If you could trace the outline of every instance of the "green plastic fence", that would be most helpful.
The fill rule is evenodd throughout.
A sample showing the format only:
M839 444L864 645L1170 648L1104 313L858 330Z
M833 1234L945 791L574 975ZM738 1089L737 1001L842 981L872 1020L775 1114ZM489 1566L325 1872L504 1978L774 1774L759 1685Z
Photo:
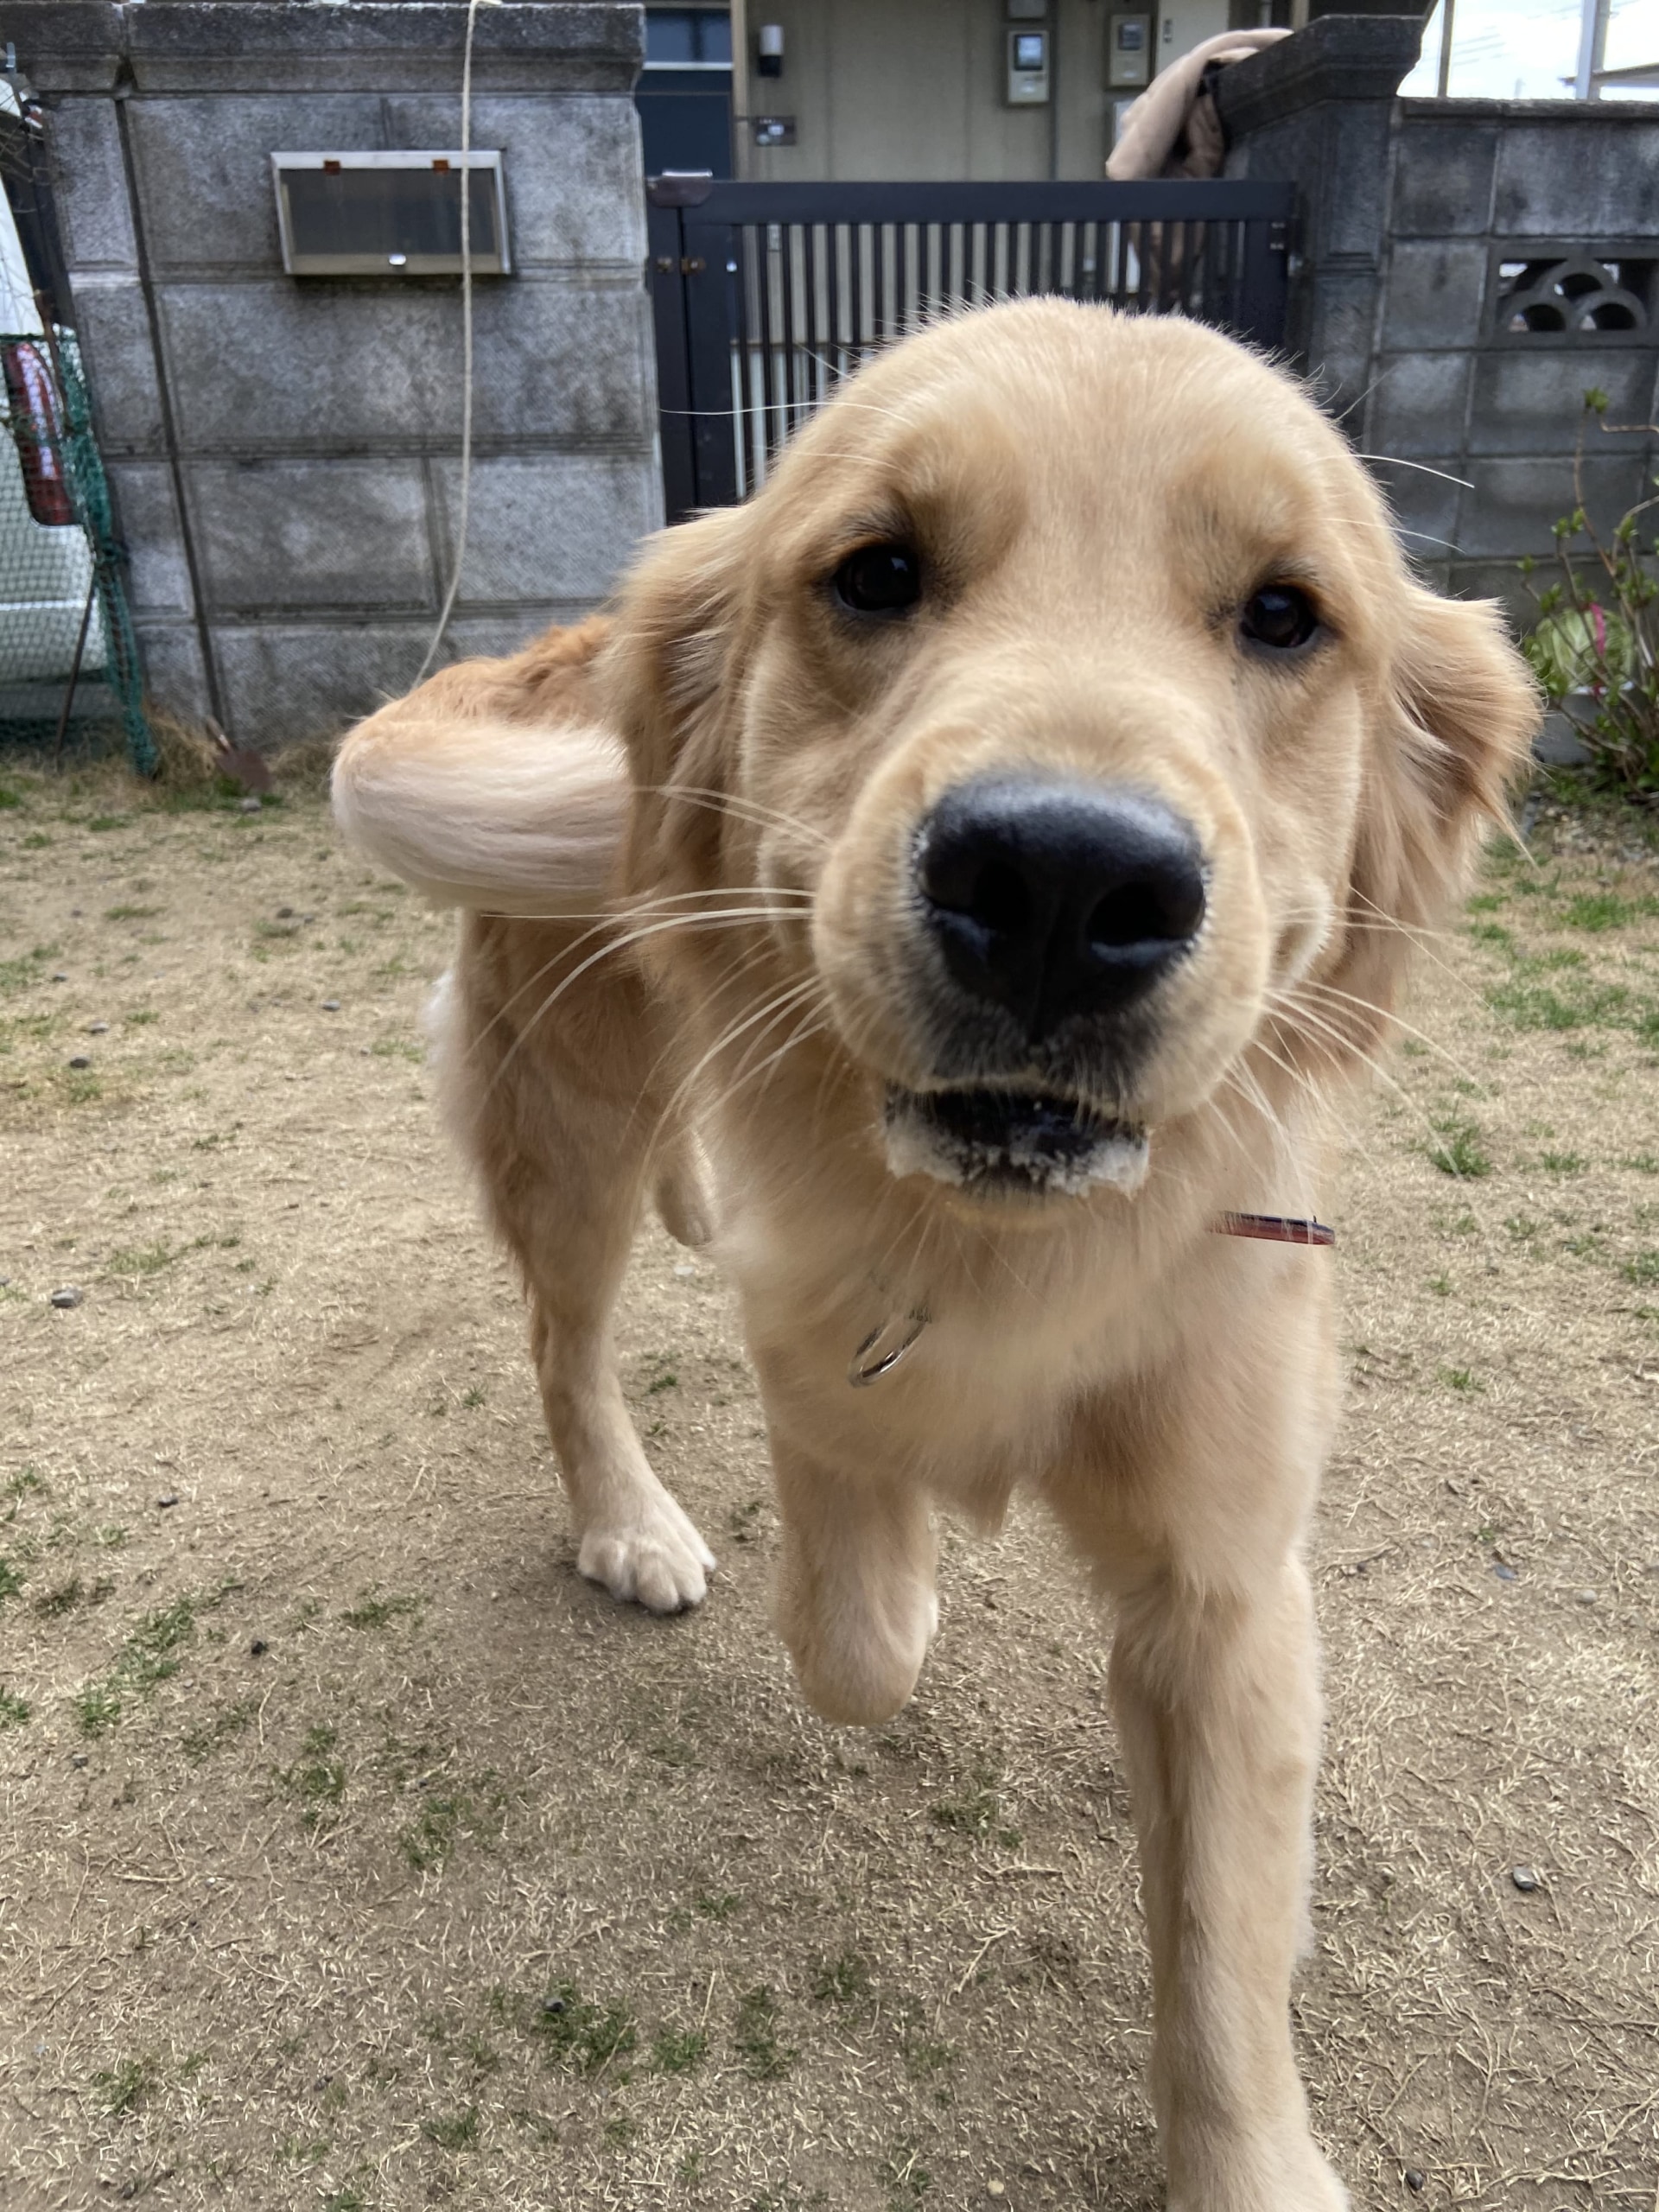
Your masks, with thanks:
M94 438L88 397L73 333L60 327L48 334L0 334L8 451L0 441L0 743L74 746L77 752L123 743L135 770L155 774L159 757L143 705L142 673L124 582L124 554L115 535L108 485Z

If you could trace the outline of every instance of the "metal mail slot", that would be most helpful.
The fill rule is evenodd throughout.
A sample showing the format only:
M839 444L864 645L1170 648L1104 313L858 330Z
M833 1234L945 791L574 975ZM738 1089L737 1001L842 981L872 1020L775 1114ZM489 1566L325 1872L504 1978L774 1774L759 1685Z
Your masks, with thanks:
M284 270L294 276L427 276L459 274L461 270L461 183L464 159L469 183L469 257L474 276L505 275L511 270L500 153L497 150L403 151L276 152L271 156Z

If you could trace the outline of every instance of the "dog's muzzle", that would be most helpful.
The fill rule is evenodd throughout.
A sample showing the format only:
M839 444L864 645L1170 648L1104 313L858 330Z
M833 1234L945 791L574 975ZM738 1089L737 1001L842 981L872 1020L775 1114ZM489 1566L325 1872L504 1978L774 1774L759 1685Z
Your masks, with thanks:
M1133 1190L1146 1173L1145 1131L1100 1102L1120 1097L1153 1033L1145 1001L1192 950L1205 919L1205 888L1201 846L1192 826L1160 798L1136 791L1056 779L982 778L949 790L922 823L913 858L916 896L949 981L933 1021L940 1089L889 1094L885 1123L889 1161L896 1173L924 1172L952 1183L1000 1192L1076 1193L1103 1181Z

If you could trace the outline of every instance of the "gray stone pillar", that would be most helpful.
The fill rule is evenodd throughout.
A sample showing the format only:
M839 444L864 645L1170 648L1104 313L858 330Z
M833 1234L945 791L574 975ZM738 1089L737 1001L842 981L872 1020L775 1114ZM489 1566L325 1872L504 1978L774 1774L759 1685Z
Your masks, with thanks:
M131 569L132 598L154 702L188 718L215 711L238 741L264 746L332 732L412 680L429 641L454 558L461 423L461 316L458 281L289 278L282 269L269 156L273 150L447 149L459 145L464 5L254 0L18 1L5 28L44 102L77 326ZM546 622L590 609L661 514L640 154L631 90L643 56L639 5L508 3L476 14L472 143L502 149L514 274L474 283L476 368L471 530L448 655L512 649Z
M1217 100L1229 140L1226 175L1293 181L1300 188L1301 210L1292 269L1289 345L1332 411L1339 415L1362 399L1369 381L1386 257L1391 138L1397 88L1419 56L1422 29L1421 14L1322 15L1289 39L1221 73Z

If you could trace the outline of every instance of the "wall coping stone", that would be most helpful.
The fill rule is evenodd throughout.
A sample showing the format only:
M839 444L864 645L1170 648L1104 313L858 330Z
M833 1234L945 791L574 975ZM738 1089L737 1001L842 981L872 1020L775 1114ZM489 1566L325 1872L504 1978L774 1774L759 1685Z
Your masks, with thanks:
M21 0L5 10L5 36L15 45L22 69L37 92L110 92L118 80L125 50L124 10L107 0Z
M41 93L111 92L127 67L138 91L434 91L432 59L460 55L467 9L451 0L17 0L6 10L5 29L31 81ZM507 0L479 10L474 28L474 91L548 90L550 60L559 63L559 92L630 92L644 60L643 9L630 0Z
M1420 55L1422 21L1414 15L1319 16L1288 38L1220 73L1215 99L1230 141L1325 103L1390 100Z
M1608 123L1659 125L1659 104L1636 101L1515 100L1408 97L1400 102L1403 118L1414 125L1425 122L1463 124L1495 122L1571 124L1598 129Z

